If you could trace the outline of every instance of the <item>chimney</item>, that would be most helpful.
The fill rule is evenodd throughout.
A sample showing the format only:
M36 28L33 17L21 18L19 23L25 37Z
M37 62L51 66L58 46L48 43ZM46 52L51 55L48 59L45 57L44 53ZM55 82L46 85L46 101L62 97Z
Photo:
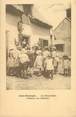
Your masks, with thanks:
M66 17L70 19L71 19L71 8L67 8L69 9L66 9Z

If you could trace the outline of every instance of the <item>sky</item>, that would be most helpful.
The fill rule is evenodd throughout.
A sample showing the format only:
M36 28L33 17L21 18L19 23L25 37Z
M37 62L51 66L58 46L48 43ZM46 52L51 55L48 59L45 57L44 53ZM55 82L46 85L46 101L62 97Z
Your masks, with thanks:
M53 25L53 29L54 28L66 17L66 13L65 10L71 6L71 1L69 0L34 0L34 3L35 5L38 9L42 15L44 18L45 16L45 18L49 24Z

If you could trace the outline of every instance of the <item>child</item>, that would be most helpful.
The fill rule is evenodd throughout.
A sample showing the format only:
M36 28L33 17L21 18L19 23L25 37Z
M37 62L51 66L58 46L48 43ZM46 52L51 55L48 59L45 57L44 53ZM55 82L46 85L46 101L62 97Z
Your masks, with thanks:
M49 54L44 63L44 67L45 67L46 74L49 78L53 79L53 68L54 70L53 63L53 59L51 55Z
M64 68L64 75L67 76L68 76L69 63L69 60L67 56L65 57L64 58L63 64Z
M58 74L63 75L63 59L60 55L59 59L58 68Z
M40 52L42 51L38 52L38 54L34 63L34 68L39 71L37 71L38 73L39 74L36 74L40 76L42 73L41 74L43 66L43 61L42 52Z
M14 73L15 61L13 54L13 51L15 50L11 49L9 51L8 57L7 66L8 70L7 68L7 74L13 76L14 76Z
M57 55L54 59L54 73L56 74L58 72L58 68L59 58Z
M68 71L68 75L71 76L71 57L69 57L69 66Z
M21 77L26 77L27 72L28 68L29 60L30 62L28 55L27 55L25 50L24 47L21 51L20 56L19 54L20 67Z
M21 50L20 46L19 48L18 46L15 50L14 48L13 57L14 55L15 67L15 76L20 77L20 73L19 62L19 57Z
M45 47L44 51L43 49L43 58L46 59L50 53L48 47Z

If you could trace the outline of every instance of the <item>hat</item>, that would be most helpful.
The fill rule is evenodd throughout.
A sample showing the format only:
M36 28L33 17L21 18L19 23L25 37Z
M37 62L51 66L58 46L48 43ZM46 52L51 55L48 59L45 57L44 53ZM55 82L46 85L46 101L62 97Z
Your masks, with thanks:
M42 53L41 49L40 51L39 49L37 52L38 55Z
M68 56L66 55L63 56L64 59L68 59Z
M56 47L54 46L53 45L52 49L56 50Z
M48 55L48 57L51 57L52 56L50 52Z
M20 51L25 54L26 52L26 50L24 48Z
M48 46L45 46L44 49L47 50L49 49Z

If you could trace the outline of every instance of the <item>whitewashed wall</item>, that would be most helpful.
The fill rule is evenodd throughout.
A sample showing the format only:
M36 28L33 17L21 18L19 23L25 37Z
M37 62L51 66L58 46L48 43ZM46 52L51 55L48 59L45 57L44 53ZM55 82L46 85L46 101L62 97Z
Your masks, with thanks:
M34 45L38 42L39 38L46 40L48 40L50 46L50 33L49 29L39 26L33 23L31 23L32 34L31 39L31 44Z
M6 38L7 43L8 45L7 44L8 48L9 49L15 48L15 43L14 42L16 38L18 38L17 24L19 19L19 17L11 14L9 13L7 13L6 16L6 34L8 38Z

